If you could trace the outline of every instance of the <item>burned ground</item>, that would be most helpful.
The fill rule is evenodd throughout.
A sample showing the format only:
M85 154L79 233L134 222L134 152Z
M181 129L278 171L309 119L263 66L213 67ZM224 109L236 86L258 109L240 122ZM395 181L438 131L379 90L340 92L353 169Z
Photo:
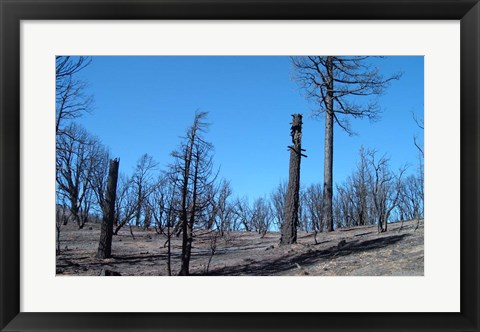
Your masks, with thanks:
M390 223L388 232L378 233L376 226L365 226L346 229L340 229L330 233L321 233L317 235L317 245L312 233L299 232L298 244L279 246L280 233L269 233L264 237L252 232L230 232L216 238L216 247L213 257L211 247L214 233L201 230L195 231L190 269L191 275L230 276L269 276L303 275L326 276L415 276L424 274L424 226L422 221L417 228L415 222L405 222L401 228L399 223ZM135 276L158 276L167 275L167 250L165 246L166 236L157 233L151 229L132 228L133 238L128 228L121 229L119 234L113 237L112 251L113 257L106 259L95 259L100 233L100 223L88 224L81 230L71 223L62 227L60 238L61 253L57 257L56 276L89 276L100 275L106 271L118 272L122 275ZM172 237L172 270L175 275L180 268L181 238Z

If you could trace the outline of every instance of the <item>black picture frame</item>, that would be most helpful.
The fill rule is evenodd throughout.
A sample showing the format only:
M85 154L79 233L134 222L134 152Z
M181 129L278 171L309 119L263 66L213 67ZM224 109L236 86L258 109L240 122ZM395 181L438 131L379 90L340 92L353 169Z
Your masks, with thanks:
M263 0L259 1L243 0L150 0L138 1L130 0L116 1L100 0L94 1L72 0L0 0L1 33L0 102L0 231L1 235L0 308L0 328L4 331L131 331L191 331L292 331L315 330L417 331L425 330L462 331L479 331L479 196L479 145L480 45L480 6L477 0L424 0L412 1L390 0ZM461 223L461 313L24 313L20 312L20 102L20 20L64 20L213 19L233 19L362 20L459 20L461 25Z

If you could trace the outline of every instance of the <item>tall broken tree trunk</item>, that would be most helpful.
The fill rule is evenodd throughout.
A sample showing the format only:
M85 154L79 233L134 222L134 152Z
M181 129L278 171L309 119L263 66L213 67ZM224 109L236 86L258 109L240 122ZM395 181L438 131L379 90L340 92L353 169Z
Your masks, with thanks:
M300 176L300 164L302 156L307 157L302 154L303 149L301 147L302 125L302 114L292 114L291 131L292 141L293 145L289 146L290 152L289 175L289 179L285 202L285 218L282 224L280 244L283 245L296 243L297 238L297 234L299 202Z
M111 257L111 249L113 232L113 228L115 212L115 206L117 182L118 178L119 164L119 159L110 160L109 171L106 196L102 207L103 217L101 228L101 234L97 254L97 258L102 258L102 259Z

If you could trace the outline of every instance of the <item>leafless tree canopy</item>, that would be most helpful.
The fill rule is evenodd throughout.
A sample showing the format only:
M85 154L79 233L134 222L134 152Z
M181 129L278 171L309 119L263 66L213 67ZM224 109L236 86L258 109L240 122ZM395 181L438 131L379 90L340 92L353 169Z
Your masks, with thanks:
M84 128L75 124L70 124L64 131L65 134L57 137L56 168L57 192L60 197L66 197L69 202L69 207L73 220L78 224L79 228L83 228L88 212L93 194L92 180L97 172L106 152L97 139L89 135Z
M274 223L277 228L280 229L283 222L285 218L285 203L287 188L287 182L282 181L271 194L270 197L271 204L272 204Z
M67 56L56 56L56 135L64 134L64 128L67 124L67 121L77 118L90 111L92 106L93 97L86 94L86 83L77 78L79 72L90 64L92 58L86 57L81 57L75 58Z
M294 77L304 90L308 98L313 100L318 107L314 114L318 115L327 112L333 113L334 121L349 134L354 134L350 125L349 116L356 118L367 118L371 120L378 120L381 110L377 100L372 98L358 98L378 95L382 94L390 81L399 79L401 75L397 73L387 77L383 77L378 68L371 66L368 62L368 56L308 56L304 57L291 57L295 72Z

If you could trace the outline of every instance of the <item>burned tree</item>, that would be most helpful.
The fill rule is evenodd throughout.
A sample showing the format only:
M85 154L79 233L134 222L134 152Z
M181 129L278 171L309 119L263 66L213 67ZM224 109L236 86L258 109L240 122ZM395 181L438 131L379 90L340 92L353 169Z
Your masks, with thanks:
M251 210L252 216L251 214L252 225L255 231L260 234L261 238L265 237L265 236L270 228L271 224L272 216L272 211L270 203L267 199L261 197L254 200L253 205Z
M386 232L387 230L389 218L392 212L398 205L399 198L401 193L402 179L406 169L405 167L399 169L398 175L394 174L389 168L389 159L385 156L381 157L377 162L376 157L376 151L373 150L368 152L372 170L372 177L371 182L373 201L373 216L376 221L379 233Z
M131 234L133 234L132 225L148 227L150 223L149 218L152 218L152 211L148 201L157 188L159 184L153 181L153 177L152 170L156 167L157 163L148 154L144 154L138 161L133 175L128 177L123 174L120 174L117 191L117 196L115 210L116 210L114 224L115 224L114 235L117 235L120 230L126 225L130 227Z
M69 209L75 222L82 228L88 217L92 193L91 189L87 184L88 177L92 164L90 156L98 142L92 142L92 139L84 129L71 121L92 110L93 97L86 93L86 82L77 78L79 72L91 63L91 57L84 57L56 56L56 118L55 122L56 132L56 162L57 202L66 191L70 205Z
M111 250L113 231L113 226L115 214L115 210L116 190L118 177L119 165L119 159L112 159L110 163L106 195L102 205L103 219L101 227L101 234L97 254L97 258L107 258L111 257Z
M178 150L171 152L175 162L170 166L169 176L175 180L175 185L179 199L178 226L182 234L181 268L179 274L185 276L190 274L189 267L193 241L193 230L195 226L204 216L211 201L212 186L216 176L212 173L213 165L213 157L212 155L213 145L205 140L203 136L209 126L205 121L207 114L206 112L195 113L194 122L188 130Z
M147 200L147 205L151 213L156 233L166 235L166 240L162 246L167 249L166 269L169 276L172 275L171 263L172 249L171 241L173 234L172 230L178 218L179 206L179 198L177 195L178 174L168 174L166 173L161 175L156 184L154 190Z
M273 192L270 194L270 198L272 205L273 214L274 220L275 225L280 229L281 229L283 222L285 218L285 202L287 190L287 185L286 181L281 181Z
M158 164L153 160L153 157L147 154L143 154L140 158L137 163L136 168L131 180L135 193L136 200L135 205L136 206L135 211L134 220L135 218L135 226L141 226L141 218L143 213L146 208L145 203L149 195L154 191L155 187L152 180L152 171L156 168ZM146 227L145 219L143 223ZM147 217L146 213L143 217Z
M220 236L224 237L225 233L231 231L233 227L231 217L234 212L234 207L230 202L230 198L233 191L229 181L223 179L219 184L218 188L214 188L214 192L210 194L211 198L211 209L208 220L206 225L206 229L210 229L214 226Z
M416 187L419 195L419 199L417 201L415 211L416 226L415 230L418 229L420 220L423 216L424 212L423 213L424 203L424 149L423 145L417 141L417 136L414 136L414 143L419 153L419 163L418 174L417 179L418 179ZM423 120L418 119L413 115L415 121L418 127L423 131L424 129L424 124Z
M64 135L57 137L56 164L57 203L65 198L68 203L68 209L72 219L78 225L79 229L83 228L89 208L92 188L90 181L96 171L98 162L101 158L105 150L101 144L96 138L91 136L84 128L79 125L73 123L64 129Z
M306 189L304 193L304 198L306 213L310 221L312 228L314 232L314 239L316 244L318 243L317 238L318 233L323 231L322 217L323 205L323 189L321 184L310 184Z
M74 119L91 110L93 98L86 93L86 83L76 78L77 74L91 63L91 58L82 56L78 57L62 56L56 56L56 135L65 135L64 129L66 121Z
M329 231L334 231L332 202L333 194L333 142L334 124L336 124L349 134L353 134L349 122L349 118L367 118L371 120L378 117L380 109L374 99L362 104L362 97L380 95L391 80L399 79L400 74L395 74L386 78L381 75L378 69L371 66L368 56L308 56L304 57L293 57L292 62L296 73L296 77L301 86L305 89L307 97L312 99L321 106L315 114L325 113L325 140L324 148L325 152L324 163L324 204L323 219Z
M234 203L234 214L239 220L240 228L244 230L246 232L251 232L253 228L253 212L249 205L247 196L242 198L237 198Z
M281 232L281 238L280 243L281 245L296 243L297 235L299 200L300 178L300 164L302 156L307 157L302 154L303 149L301 148L302 126L302 114L293 114L292 117L291 127L292 145L288 147L290 151L289 178L285 203L285 218L282 225Z

